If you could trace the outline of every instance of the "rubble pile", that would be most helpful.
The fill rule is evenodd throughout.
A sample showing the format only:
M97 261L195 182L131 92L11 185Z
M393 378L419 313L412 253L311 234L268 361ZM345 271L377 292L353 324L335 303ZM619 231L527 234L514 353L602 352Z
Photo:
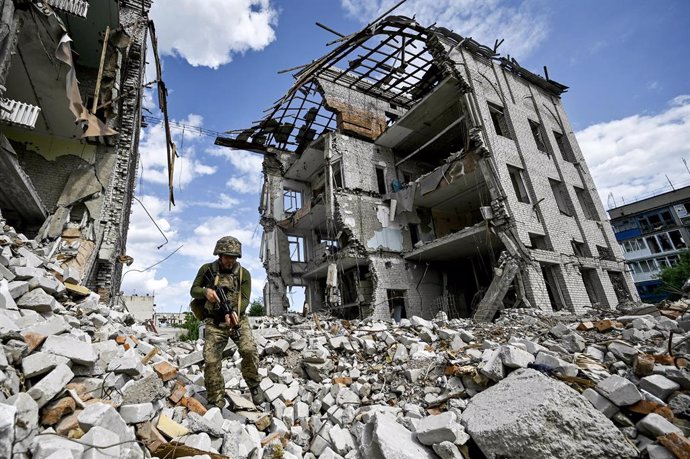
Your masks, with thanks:
M690 458L690 356L690 315L686 301L657 306L635 305L624 311L601 311L586 318L528 310L506 310L495 323L478 323L464 319L448 320L442 312L433 321L415 317L400 322L342 321L317 315L251 319L261 358L261 391L264 401L257 409L249 399L239 368L239 354L230 343L223 369L229 402L225 409L207 407L204 400L202 342L169 342L134 321L124 309L99 304L98 296L77 285L58 281L54 273L60 274L28 240L5 225L0 242L0 458L141 458L145 457L270 458L610 458Z

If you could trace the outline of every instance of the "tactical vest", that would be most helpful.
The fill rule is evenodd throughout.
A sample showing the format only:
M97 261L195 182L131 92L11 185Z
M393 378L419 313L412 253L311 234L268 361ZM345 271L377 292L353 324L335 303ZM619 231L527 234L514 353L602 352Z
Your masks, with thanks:
M239 313L238 304L240 293L240 274L241 268L240 263L236 262L230 272L219 272L213 273L213 268L212 270L213 284L208 286L209 288L218 287L223 288L230 303L234 311ZM210 313L214 312L219 307L218 303L211 303L206 300L205 305L206 310ZM212 268L217 267L215 262Z

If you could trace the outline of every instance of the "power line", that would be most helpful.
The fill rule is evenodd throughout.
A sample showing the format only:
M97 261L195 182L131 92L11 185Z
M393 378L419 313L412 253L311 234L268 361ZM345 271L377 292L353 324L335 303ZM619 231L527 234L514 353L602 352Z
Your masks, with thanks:
M225 135L227 133L212 130L197 126L190 125L174 121L169 121L170 127L185 131L189 131L203 135L211 137L216 137ZM142 117L145 122L149 122L160 123L164 119L151 116L145 115Z

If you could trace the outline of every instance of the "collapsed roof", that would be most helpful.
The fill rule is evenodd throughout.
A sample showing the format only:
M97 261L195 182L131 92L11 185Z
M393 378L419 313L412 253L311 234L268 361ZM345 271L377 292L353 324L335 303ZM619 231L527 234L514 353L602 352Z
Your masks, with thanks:
M411 18L400 16L389 16L355 33L337 40L335 49L301 68L294 76L296 81L286 94L267 110L267 116L248 129L228 131L226 136L218 137L214 143L218 145L264 153L272 149L301 153L313 139L335 130L337 113L322 97L321 85L326 82L367 95L402 110L407 110L428 93L446 77L453 74L452 67L443 65L448 59L446 49L461 47L497 62L500 66L559 97L568 87L533 73L522 67L510 56L502 57L495 50L480 44L471 38L462 36L443 27L424 27Z

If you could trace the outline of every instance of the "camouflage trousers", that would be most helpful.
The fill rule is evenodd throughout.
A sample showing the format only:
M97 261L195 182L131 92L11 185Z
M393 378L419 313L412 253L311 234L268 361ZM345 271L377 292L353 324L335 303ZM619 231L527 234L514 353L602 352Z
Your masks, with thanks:
M224 402L225 390L225 382L221 371L222 363L222 352L231 337L231 330L226 327L218 327L214 325L212 319L205 319L205 339L203 355L205 361L204 376L207 393L208 403L223 407ZM240 370L247 384L250 389L259 385L260 379L258 372L259 359L255 343L253 339L248 319L244 316L240 322L240 338L232 340L238 347L242 360Z

